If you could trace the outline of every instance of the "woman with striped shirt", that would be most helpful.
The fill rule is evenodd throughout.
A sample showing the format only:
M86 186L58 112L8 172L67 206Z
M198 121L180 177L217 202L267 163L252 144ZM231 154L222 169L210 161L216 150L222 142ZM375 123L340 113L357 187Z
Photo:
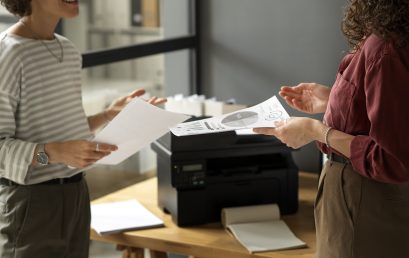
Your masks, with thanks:
M12 13L21 18L18 22L0 35L0 257L28 257L32 258L81 257L88 257L90 214L90 205L87 187L82 170L116 150L116 146L88 141L93 132L114 118L131 99L143 94L144 90L138 90L117 100L102 113L87 118L82 107L81 86L81 54L68 39L54 33L57 24L61 18L70 18L79 15L78 0L1 0L2 4ZM153 104L163 103L163 99L152 98L149 102Z

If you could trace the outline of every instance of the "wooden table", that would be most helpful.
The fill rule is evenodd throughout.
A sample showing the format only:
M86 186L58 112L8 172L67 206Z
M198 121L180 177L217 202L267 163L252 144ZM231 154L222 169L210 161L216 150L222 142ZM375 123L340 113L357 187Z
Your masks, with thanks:
M177 227L172 221L170 215L164 214L157 204L157 179L153 178L118 191L93 201L92 203L100 203L136 199L151 211L164 220L166 226L162 228L134 231L118 234L101 236L97 234L92 230L91 235L92 240L107 242L119 245L124 252L123 257L129 257L136 258L143 257L143 248L150 249L152 258L157 258L166 257L166 252L187 255L191 257L210 258L292 258L297 257L308 258L312 258L315 252L315 230L313 212L313 204L316 192L318 178L316 174L300 173L299 209L297 213L293 215L283 216L283 218L292 231L302 240L308 244L307 248L250 254L240 243L223 229L221 224L217 223L199 226L184 228Z

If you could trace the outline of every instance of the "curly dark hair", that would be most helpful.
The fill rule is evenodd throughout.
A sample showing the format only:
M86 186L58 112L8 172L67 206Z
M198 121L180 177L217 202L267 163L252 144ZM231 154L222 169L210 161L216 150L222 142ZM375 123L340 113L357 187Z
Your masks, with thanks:
M342 25L342 30L346 37L352 49L358 49L361 42L368 36L373 33L379 35L385 39L391 40L398 46L405 46L409 41L409 0L348 0L349 3L345 10L345 14Z
M31 6L31 0L0 0L1 4L11 13L17 16L22 17L28 15L30 15L32 11Z

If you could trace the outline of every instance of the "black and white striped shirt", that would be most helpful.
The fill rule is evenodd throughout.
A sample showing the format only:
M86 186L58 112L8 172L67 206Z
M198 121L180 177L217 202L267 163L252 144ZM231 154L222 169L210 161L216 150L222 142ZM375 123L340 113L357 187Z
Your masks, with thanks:
M32 167L31 164L35 148L38 143L60 142L70 140L89 139L91 135L87 119L82 106L81 89L81 55L71 42L60 35L56 35L63 46L64 55L64 61L60 64L50 51L56 55L61 56L61 49L56 39L42 42L38 40L30 39L3 32L0 36L0 176L21 184L33 184L55 178L69 177L79 172L79 169L72 169L62 164L39 167ZM48 51L44 43L49 47Z

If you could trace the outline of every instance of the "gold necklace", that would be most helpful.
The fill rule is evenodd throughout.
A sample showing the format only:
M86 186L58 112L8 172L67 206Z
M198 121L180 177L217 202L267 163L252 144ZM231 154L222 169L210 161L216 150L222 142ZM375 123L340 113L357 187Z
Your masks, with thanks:
M64 58L64 51L61 43L57 36L53 35L56 40L60 48L61 56L57 56L49 47L45 42L38 37L36 35L33 31L26 23L21 20L18 21L32 34L32 36L35 40L39 40L42 44L47 49L49 53L56 58L59 63L62 63Z

